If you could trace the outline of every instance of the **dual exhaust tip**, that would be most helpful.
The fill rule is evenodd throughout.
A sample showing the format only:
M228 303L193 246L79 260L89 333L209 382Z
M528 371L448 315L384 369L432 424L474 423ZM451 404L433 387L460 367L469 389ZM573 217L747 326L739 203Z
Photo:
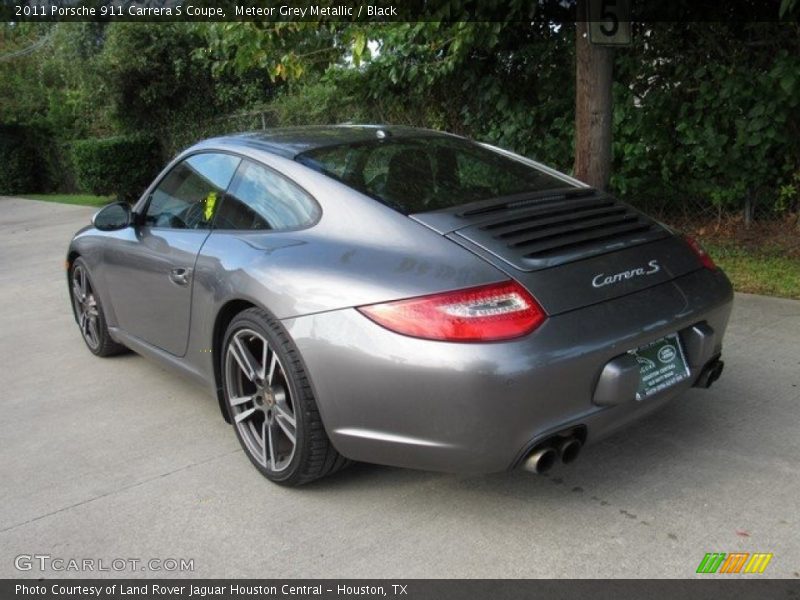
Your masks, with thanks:
M524 470L537 474L541 474L550 470L560 459L563 464L569 464L577 459L583 444L582 440L575 435L575 430L570 430L556 435L537 445L524 460L521 465ZM724 362L716 358L708 363L695 383L695 387L709 388L716 381L720 378L724 368Z
M562 463L568 464L576 460L581 450L583 444L577 437L572 436L568 437L555 437L550 439L535 447L523 462L521 466L525 470L537 474L541 474L550 470L557 462L560 459Z
M710 362L704 369L696 381L693 387L706 388L710 388L714 382L716 382L720 377L724 368L724 361L717 359Z

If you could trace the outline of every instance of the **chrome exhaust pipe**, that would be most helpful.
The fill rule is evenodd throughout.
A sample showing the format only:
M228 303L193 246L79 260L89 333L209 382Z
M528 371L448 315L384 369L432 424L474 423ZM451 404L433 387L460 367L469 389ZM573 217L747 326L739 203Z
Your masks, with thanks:
M555 447L561 459L564 464L569 464L577 459L582 447L582 444L580 440L574 437L561 439L556 445Z
M532 451L530 455L526 458L522 464L522 468L530 473L541 474L547 472L554 466L558 457L557 451L553 448L549 446L543 446Z

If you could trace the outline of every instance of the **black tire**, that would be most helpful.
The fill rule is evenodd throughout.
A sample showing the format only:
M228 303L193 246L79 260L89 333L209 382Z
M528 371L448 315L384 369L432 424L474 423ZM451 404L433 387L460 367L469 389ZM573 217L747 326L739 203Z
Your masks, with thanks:
M325 431L309 380L297 349L281 324L264 310L252 308L239 313L230 323L225 334L220 353L223 395L238 439L246 455L263 476L276 483L287 486L301 485L332 474L348 465L350 461L339 454L332 445ZM287 421L281 422L278 407L282 403L288 410L282 411L294 419L294 444L289 458L289 450L280 451L272 446L273 436L267 442L268 429L273 428L275 438L286 429ZM237 341L248 345L249 358L263 365L264 380L251 386L241 362L236 362L236 356L241 354L236 348ZM267 366L274 353L277 357L274 376L270 377ZM276 469L280 457L286 462L282 468ZM259 428L261 429L262 446L258 446ZM273 413L272 421L268 420L271 406ZM251 391L253 400L244 400ZM263 421L258 421L259 413L263 413ZM237 399L238 404L232 405L232 397ZM237 419L250 412L241 422ZM288 435L283 441L288 446ZM264 339L268 348L264 348Z
M98 297L87 266L83 258L77 258L72 263L69 273L69 283L70 297L73 307L74 314L82 337L88 349L98 357L107 357L117 355L128 351L127 347L114 341L111 337L107 327L107 323L102 306ZM87 304L85 300L79 297L79 286L76 287L76 277L81 272L85 277L84 295L89 299L91 306L87 311L92 313L90 318L94 323L88 328L84 327L82 315L87 309Z

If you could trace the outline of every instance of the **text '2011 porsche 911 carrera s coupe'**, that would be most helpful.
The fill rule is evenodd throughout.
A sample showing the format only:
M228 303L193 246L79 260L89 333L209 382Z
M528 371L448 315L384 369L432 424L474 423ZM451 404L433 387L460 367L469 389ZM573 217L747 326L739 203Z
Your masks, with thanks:
M721 344L733 301L730 282L695 241L679 234L603 192L511 152L444 133L404 127L338 126L281 129L209 139L187 149L167 166L133 207L122 203L106 206L70 243L67 260L72 309L87 347L104 357L129 349L177 368L213 392L251 462L269 480L289 485L305 483L336 471L352 460L413 468L459 472L490 472L519 467L538 473L575 459L583 446L655 410L691 386L709 387L722 373Z

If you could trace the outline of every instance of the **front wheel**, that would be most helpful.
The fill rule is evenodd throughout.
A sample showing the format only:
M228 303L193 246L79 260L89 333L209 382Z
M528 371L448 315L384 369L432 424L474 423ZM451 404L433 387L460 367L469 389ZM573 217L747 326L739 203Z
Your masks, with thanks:
M231 321L224 338L221 356L224 394L237 437L249 459L264 476L274 482L286 485L300 485L331 474L349 463L333 448L323 427L314 396L298 352L281 324L263 310L252 308L242 312Z
M70 275L70 295L81 334L88 348L93 354L103 357L115 355L127 351L126 347L114 341L110 336L103 311L84 261L79 257L72 265Z

